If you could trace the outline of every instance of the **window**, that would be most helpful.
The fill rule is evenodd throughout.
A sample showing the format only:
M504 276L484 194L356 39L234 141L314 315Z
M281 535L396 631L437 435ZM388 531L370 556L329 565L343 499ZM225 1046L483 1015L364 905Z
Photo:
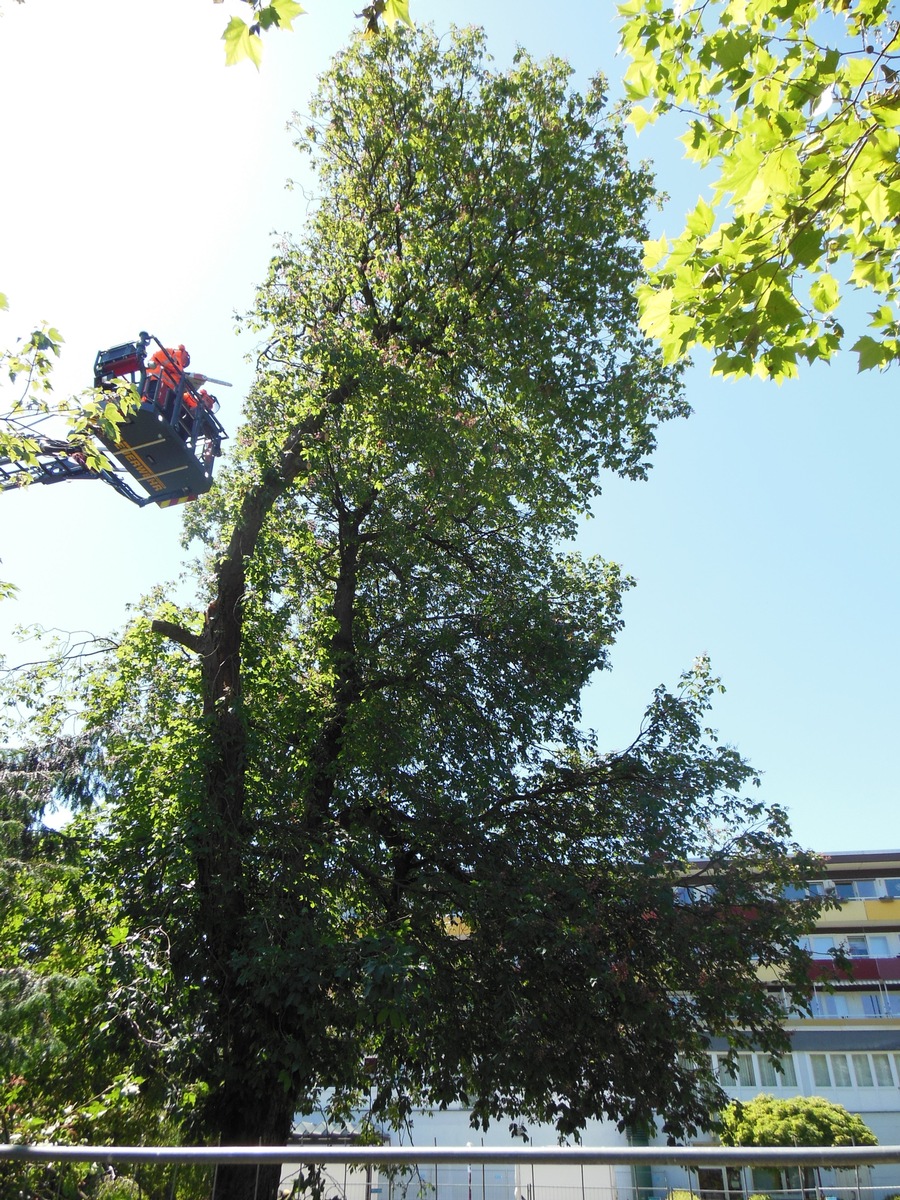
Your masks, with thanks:
M849 1014L847 997L845 995L816 992L811 1001L810 1010L812 1016L820 1018L827 1017L847 1017Z
M758 1056L757 1065L761 1087L776 1087L776 1073L775 1068L771 1060L766 1056Z
M782 1086L791 1087L797 1087L797 1081L793 1057L789 1054L783 1057L781 1061L781 1068L779 1073Z
M738 1054L738 1081L740 1086L749 1087L756 1087L756 1082L753 1060L753 1056L749 1054Z
M887 897L900 898L900 878L890 878L884 880Z
M852 935L845 938L845 946L851 958L866 958L870 957L881 958L889 958L888 938L884 935Z
M808 939L810 949L814 958L820 958L831 957L831 952L834 948L835 943L833 937L829 936L814 936Z
M831 1086L831 1079L829 1071L827 1056L823 1054L811 1054L810 1058L814 1083L818 1087L823 1087L827 1088Z
M730 1200L731 1197L742 1198L743 1192L740 1168L717 1168L698 1168L697 1173L698 1186L701 1200Z
M860 997L864 1015L869 1016L884 1016L884 1008L882 996L878 993L862 993Z
M852 1057L854 1072L856 1077L856 1082L859 1087L874 1087L875 1084L870 1061L868 1056L864 1054L854 1054Z
M893 1081L890 1064L890 1060L888 1054L880 1053L876 1053L871 1056L875 1077L876 1085L880 1087L893 1087Z
M696 904L707 902L715 896L715 886L710 884L700 884L692 886L677 886L673 889L676 903L682 905Z
M760 1082L760 1086L768 1088L775 1087L797 1087L796 1075L793 1060L791 1055L784 1056L779 1067L775 1065L768 1055L758 1054L756 1058L756 1066Z
M806 888L798 887L791 885L786 885L782 890L781 894L783 899L792 900L801 900L806 898L809 893ZM898 884L900 884L900 880L897 880Z
M738 1053L736 1067L730 1069L725 1055L716 1055L719 1079L724 1087L757 1087L753 1060L754 1056L748 1053Z
M847 1088L855 1086L862 1088L886 1087L893 1088L895 1083L891 1067L891 1059L900 1079L900 1055L883 1053L831 1054L814 1054L809 1055L814 1085L823 1088Z
M787 1168L783 1170L766 1167L755 1167L750 1170L753 1186L757 1193L780 1196L781 1200L800 1200L804 1195L815 1194L816 1180L812 1168Z
M852 1083L848 1060L846 1054L833 1054L829 1056L834 1084L835 1088L851 1087Z
M829 881L815 882L808 885L808 893L812 896L821 896L833 894L834 889L834 885Z
M735 1072L728 1063L725 1055L716 1055L716 1068L719 1079L723 1086L735 1086L737 1082L737 1077Z
M874 899L878 894L876 880L856 880L854 881L835 881L834 889L839 898L843 900L862 899Z

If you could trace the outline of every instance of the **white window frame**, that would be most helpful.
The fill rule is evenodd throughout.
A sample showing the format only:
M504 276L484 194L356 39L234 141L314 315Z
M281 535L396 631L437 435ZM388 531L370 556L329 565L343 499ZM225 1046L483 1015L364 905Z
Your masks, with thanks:
M810 1052L810 1074L815 1087L824 1087L844 1091L853 1088L864 1090L867 1094L876 1093L879 1089L896 1088L900 1083L900 1054L882 1051L862 1052L847 1051L843 1052ZM884 1070L885 1061L892 1076L891 1083L886 1081ZM837 1082L838 1074L844 1075L844 1071L850 1082ZM821 1068L823 1064L828 1077L828 1084L823 1081ZM860 1075L864 1078L866 1073L871 1082L859 1083ZM835 1067L838 1059L842 1059L845 1067ZM875 1061L876 1056L880 1061L880 1066L876 1068ZM863 1069L857 1070L857 1059Z

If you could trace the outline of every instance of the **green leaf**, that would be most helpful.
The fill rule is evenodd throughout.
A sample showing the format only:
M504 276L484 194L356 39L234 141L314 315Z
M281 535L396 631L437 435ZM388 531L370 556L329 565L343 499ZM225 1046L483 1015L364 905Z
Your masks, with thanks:
M804 267L811 267L821 258L823 251L823 235L820 229L813 225L808 225L793 237L788 244L788 251L792 260L796 265Z
M304 14L306 10L295 0L271 0L269 7L276 12L278 26L285 30L291 30L293 20L298 16Z
M693 211L686 217L686 228L689 233L696 237L702 238L709 234L713 226L715 213L711 206L701 197Z
M722 67L729 69L739 66L744 62L753 46L753 39L746 35L728 34L720 38L713 52L713 57Z
M656 78L656 73L652 68L652 64L648 69L642 65L632 66L625 75L624 82L626 94L630 100L642 100L653 94Z
M629 111L629 119L637 134L640 134L647 125L654 123L657 119L658 115L655 111L650 111L639 105L633 105Z
M394 29L398 22L414 28L409 12L409 0L386 0L383 16L385 21L390 28Z
M815 280L810 288L810 294L814 307L819 311L825 313L832 311L836 307L840 295L839 286L836 279L828 274L824 274Z
M0 293L0 311L4 310L8 310L9 306L8 299L5 293Z
M870 188L864 202L866 206L876 224L880 226L885 224L891 217L891 207L888 189L878 182L874 187Z
M862 335L851 349L858 353L858 372L883 366L892 359L890 353L882 343L867 335Z
M673 298L673 290L669 288L643 288L640 293L641 307L641 325L648 336L660 339L665 345L666 337L671 332L671 313Z
M109 929L109 946L114 947L120 945L126 941L128 934L128 927L127 923L123 922L113 926Z
M645 241L643 244L644 255L643 262L645 269L649 271L656 267L666 256L669 252L669 245L666 236L664 235L658 239Z
M766 314L776 325L787 329L796 325L802 318L802 313L795 301L788 293L779 289L774 289L769 295L765 307Z
M262 54L262 45L261 40L256 34L252 34L246 22L236 16L231 18L228 25L223 33L222 38L225 42L226 64L233 65L247 58L251 60L258 70Z

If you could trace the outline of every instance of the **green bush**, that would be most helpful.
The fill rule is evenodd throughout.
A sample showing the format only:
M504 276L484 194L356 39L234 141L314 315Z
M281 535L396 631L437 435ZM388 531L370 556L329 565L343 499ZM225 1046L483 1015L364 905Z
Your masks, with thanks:
M687 1189L673 1189L668 1192L666 1200L701 1200L696 1194Z
M142 1193L138 1182L132 1178L127 1176L103 1179L93 1194L93 1200L142 1200Z

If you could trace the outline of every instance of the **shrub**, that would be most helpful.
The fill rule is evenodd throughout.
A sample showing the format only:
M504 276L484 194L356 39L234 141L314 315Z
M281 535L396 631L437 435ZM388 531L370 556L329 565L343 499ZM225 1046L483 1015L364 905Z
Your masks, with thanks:
M142 1194L139 1184L133 1178L126 1176L103 1179L93 1194L94 1200L141 1200Z

